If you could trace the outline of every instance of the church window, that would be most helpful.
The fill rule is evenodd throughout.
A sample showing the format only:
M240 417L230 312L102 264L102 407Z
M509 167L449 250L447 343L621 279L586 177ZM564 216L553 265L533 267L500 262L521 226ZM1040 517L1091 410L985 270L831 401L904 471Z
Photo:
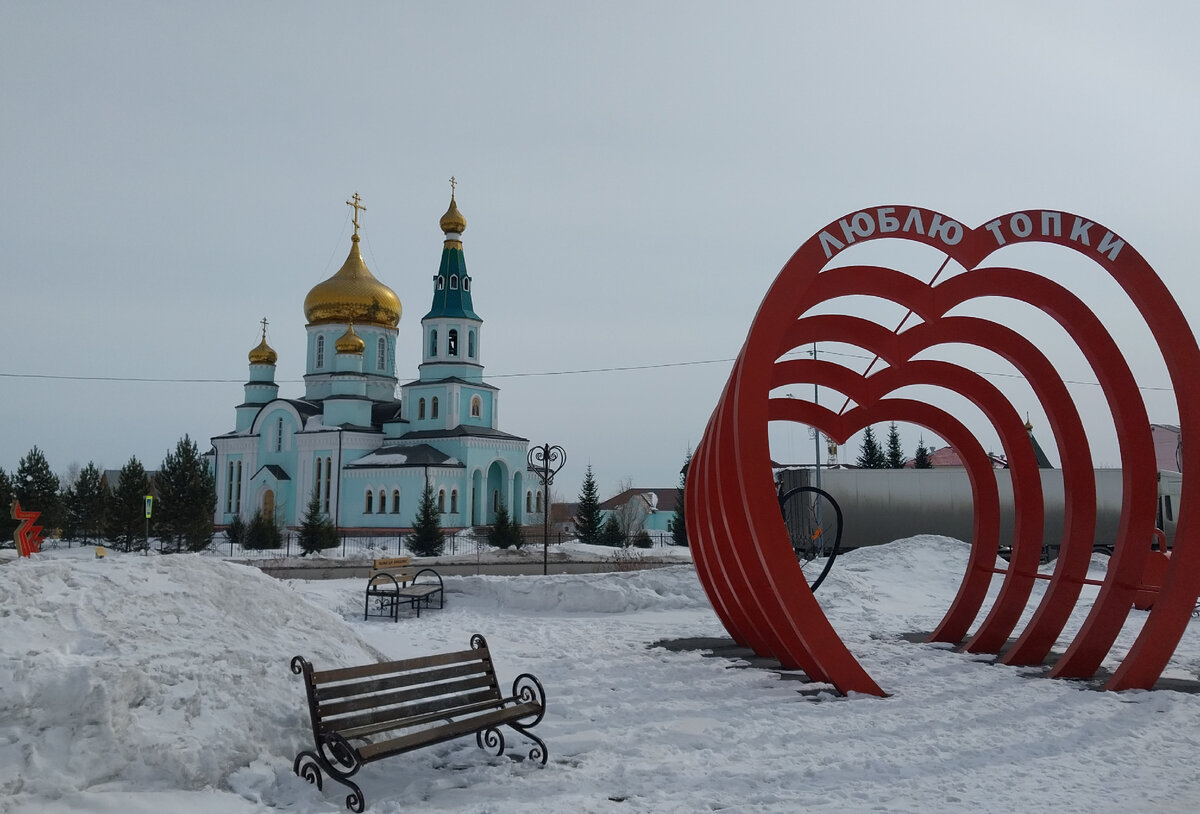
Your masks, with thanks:
M454 489L451 493L451 513L458 513L458 490Z
M450 329L447 336L448 342L448 355L455 358L458 354L457 341L458 343L458 333L457 329Z
M439 401L437 397L433 397L431 401L431 419L438 419L438 413Z
M392 491L392 508L391 512L396 515L399 511L400 497L400 492L397 488Z
M369 488L365 495L365 506L364 513L368 514L372 513L373 501L374 494Z
M445 286L445 278L439 275L437 278L437 290L443 290Z
M418 420L421 420L425 418L425 407L426 403L424 398L420 398L418 401Z
M446 495L444 489L440 489L439 491L437 504L439 513L445 513L445 499Z
M233 501L233 489L234 467L234 462L229 460L228 464L227 487L227 491L225 511L228 513L232 511Z
M454 290L458 290L458 279L457 275L452 275L450 278L450 289Z
M324 366L325 337L323 335L319 335L316 339L315 362L315 367L319 369Z
M381 513L386 513L386 492L381 488L378 493L379 511Z
M329 514L330 508L331 474L331 458L326 456L325 463L325 485L323 510L325 514Z
M492 508L493 512L497 512L500 506L499 499L499 494L498 490L494 490L493 495Z
M235 497L234 513L240 514L240 506L242 487L242 463L239 459L237 463L236 474Z
M277 452L281 452L283 444L283 417L278 417L276 427L275 450Z
M536 497L536 512L540 515L543 511L543 495L540 491Z
M462 282L462 287L464 291L469 291L470 287L470 278L464 275Z
M321 501L321 491L322 483L321 479L323 459L319 457L316 460L316 472L314 481L315 483L314 489L316 501L319 508Z
M525 511L528 513L532 511L532 493L527 491L526 495L525 506Z
M470 330L468 333L468 358L475 358L476 352L476 335L474 330Z
M470 417L481 417L481 398L477 395L472 397L470 404Z
M432 358L437 356L437 330L432 328L430 332L429 354Z
M377 350L376 369L382 371L386 369L387 351L387 344L385 338L379 337L377 345Z

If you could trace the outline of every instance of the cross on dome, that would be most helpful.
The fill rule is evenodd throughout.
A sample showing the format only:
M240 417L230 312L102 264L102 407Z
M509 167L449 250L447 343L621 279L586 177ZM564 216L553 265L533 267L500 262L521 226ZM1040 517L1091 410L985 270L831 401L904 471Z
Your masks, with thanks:
M358 193L354 192L352 199L345 202L354 208L354 216L352 220L354 227L354 235L357 237L360 224L358 219L359 211L366 212L366 207L361 204L361 199Z

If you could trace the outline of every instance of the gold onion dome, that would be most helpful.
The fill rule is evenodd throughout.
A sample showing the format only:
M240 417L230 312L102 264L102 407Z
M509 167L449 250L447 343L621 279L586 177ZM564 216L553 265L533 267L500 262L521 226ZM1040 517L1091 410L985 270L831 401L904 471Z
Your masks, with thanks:
M254 348L249 352L248 356L250 364L261 364L276 365L278 357L277 352L268 345L264 335L258 346Z
M355 333L352 323L348 329L341 337L336 340L335 345L336 352L340 354L360 354L364 353L365 347L365 341Z
M304 311L309 324L328 323L352 323L391 328L396 328L401 318L402 306L395 292L375 278L368 269L360 254L358 233L352 236L351 250L344 264L333 276L313 287L305 298Z
M453 195L448 209L439 222L440 227L444 233L456 233L461 235L465 231L466 225L465 218L458 209Z

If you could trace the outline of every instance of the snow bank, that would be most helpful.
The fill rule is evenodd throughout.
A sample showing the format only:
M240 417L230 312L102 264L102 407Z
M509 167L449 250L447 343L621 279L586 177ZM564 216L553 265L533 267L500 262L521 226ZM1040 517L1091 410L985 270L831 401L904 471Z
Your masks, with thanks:
M473 602L491 604L499 608L532 612L589 613L618 613L652 609L669 610L711 607L691 564L604 575L603 580L592 574L512 577L472 576L446 579L447 592L469 595Z
M291 588L251 568L194 556L148 557L111 555L103 559L27 559L3 567L0 594L0 798L21 792L50 798L107 784L140 789L196 789L223 785L231 773L263 756L295 753L308 726L301 685L286 667L291 657L300 653L323 663L354 663L378 659L379 653L352 633L337 615L304 602Z

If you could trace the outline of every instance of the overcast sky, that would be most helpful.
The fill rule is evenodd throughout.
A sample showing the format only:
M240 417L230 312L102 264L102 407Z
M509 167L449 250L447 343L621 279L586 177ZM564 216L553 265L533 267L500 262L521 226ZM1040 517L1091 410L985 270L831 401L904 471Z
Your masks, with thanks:
M232 429L260 319L266 315L284 397L303 393L305 294L339 267L349 248L349 195L363 196L364 260L404 303L396 362L401 382L417 375L420 318L430 305L451 175L456 175L476 311L483 317L485 378L501 388L500 428L568 451L557 491L573 500L590 461L605 497L627 478L640 486L674 486L686 451L697 444L764 292L792 251L825 224L859 208L908 203L947 212L971 227L1018 208L1076 211L1112 229L1135 246L1170 284L1189 319L1200 315L1193 242L1199 203L1200 6L1192 3L615 3L0 3L0 340L0 465L10 472L35 443L60 473L75 462L118 468L133 454L152 469L185 432L201 443ZM1104 286L1059 268L1078 290L1112 304L1111 328L1128 346L1154 422L1178 421L1162 365ZM1103 400L1091 372L1067 354L1061 364L1082 405ZM777 460L812 461L802 428L775 434ZM1038 426L1039 408L1021 382L999 375L993 379ZM1098 464L1119 465L1113 433L1101 423L1094 435ZM995 436L967 405L961 410L990 448ZM919 256L912 273L931 277L938 259ZM1012 368L985 357L975 368L997 375Z

